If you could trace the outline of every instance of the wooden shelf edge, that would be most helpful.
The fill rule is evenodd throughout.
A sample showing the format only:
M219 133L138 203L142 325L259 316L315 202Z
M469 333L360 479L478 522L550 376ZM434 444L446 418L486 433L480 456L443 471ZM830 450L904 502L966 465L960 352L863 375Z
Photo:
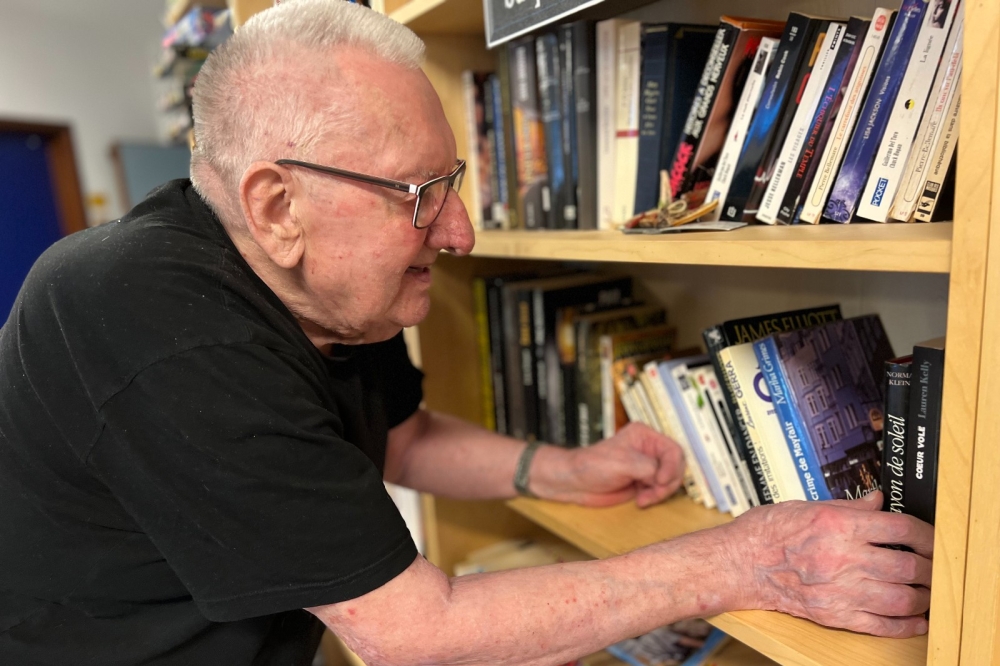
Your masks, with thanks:
M695 232L686 234L655 236L627 236L616 231L478 231L473 256L525 259L607 262L674 264L924 273L946 274L950 272L952 223L902 225L828 225L781 227L752 226L729 232Z
M711 623L755 650L780 663L798 666L837 666L860 663L885 666L906 666L926 663L927 636L903 640L885 639L822 627L811 622L779 613L763 611L739 611L708 618ZM523 498L508 501L509 507L594 557L607 558L639 547L701 529L709 528L730 521L729 516L705 509L684 496L679 495L656 507L641 510L630 504L602 509L593 509Z

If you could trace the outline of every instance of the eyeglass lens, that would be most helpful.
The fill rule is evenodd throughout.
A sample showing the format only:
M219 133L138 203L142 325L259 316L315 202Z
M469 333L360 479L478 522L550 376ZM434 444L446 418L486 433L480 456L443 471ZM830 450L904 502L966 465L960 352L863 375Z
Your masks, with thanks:
M453 188L457 193L460 189L464 173L458 173L450 184L449 179L444 179L427 187L421 194L416 215L415 226L420 229L428 227L435 221L444 205L449 189Z

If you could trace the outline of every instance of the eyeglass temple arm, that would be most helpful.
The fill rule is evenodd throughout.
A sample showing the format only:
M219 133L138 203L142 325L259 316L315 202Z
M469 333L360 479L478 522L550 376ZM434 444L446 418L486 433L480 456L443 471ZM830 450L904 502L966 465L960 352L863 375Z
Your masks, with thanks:
M361 174L355 172L289 159L276 160L275 164L284 165L284 164L301 166L314 170L324 172L343 177L359 181L391 188L400 191L416 195L419 191L419 186L413 184Z

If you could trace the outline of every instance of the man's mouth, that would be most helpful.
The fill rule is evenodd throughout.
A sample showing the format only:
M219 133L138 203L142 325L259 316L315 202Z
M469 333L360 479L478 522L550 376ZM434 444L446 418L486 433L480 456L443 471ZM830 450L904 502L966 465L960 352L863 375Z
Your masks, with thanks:
M430 266L409 266L406 272L414 275L429 274L430 270Z

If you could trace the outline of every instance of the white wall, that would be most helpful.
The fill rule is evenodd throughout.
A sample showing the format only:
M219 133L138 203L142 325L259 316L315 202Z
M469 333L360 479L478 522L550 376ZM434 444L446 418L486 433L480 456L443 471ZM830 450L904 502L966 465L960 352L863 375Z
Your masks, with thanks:
M111 143L121 139L155 141L158 135L155 86L151 74L163 28L159 21L163 0L86 0L0 0L0 118L70 124L84 193L104 193L109 200L111 217L122 214L110 156Z

